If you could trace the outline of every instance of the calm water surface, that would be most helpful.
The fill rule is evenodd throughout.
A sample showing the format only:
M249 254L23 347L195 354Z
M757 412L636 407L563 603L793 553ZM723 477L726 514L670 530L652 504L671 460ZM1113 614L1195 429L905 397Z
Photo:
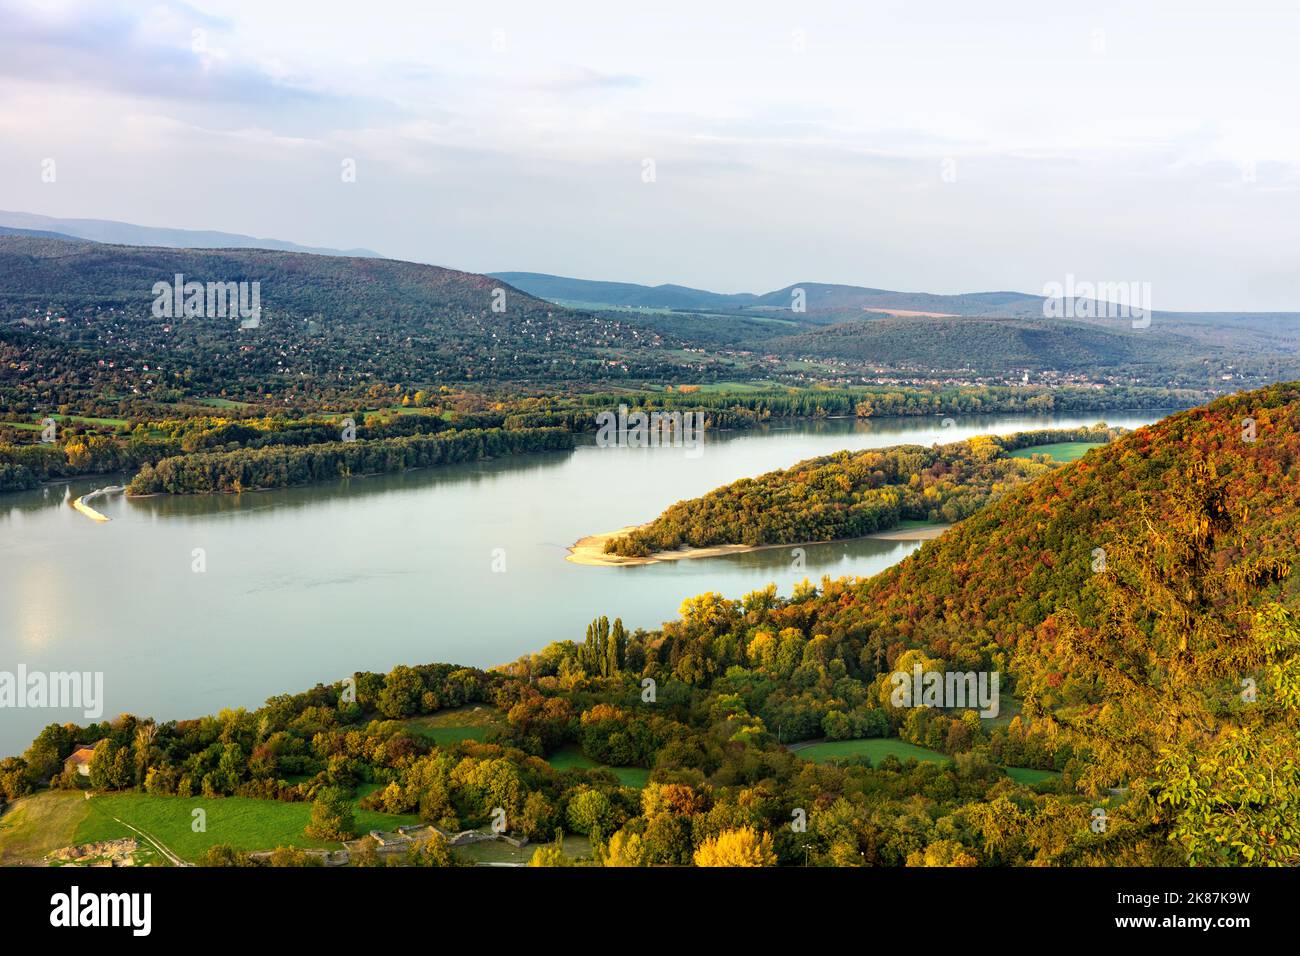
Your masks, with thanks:
M566 548L582 536L652 519L668 505L733 481L834 451L962 439L972 435L1093 424L1100 413L1078 415L967 417L944 429L938 419L838 420L777 426L753 432L711 433L697 458L675 448L640 449L581 447L577 450L240 496L127 500L118 494L94 502L113 521L100 525L78 514L64 500L111 482L104 478L0 496L0 671L103 671L106 717L127 712L167 719L201 715L231 706L256 707L273 694L298 691L361 670L387 671L396 664L447 661L487 667L561 639L582 639L586 624L597 615L621 616L629 627L654 627L674 616L683 598L711 589L735 598L773 581L784 595L803 577L875 574L913 552L919 543L865 540L810 546L803 570L794 570L789 549L625 568L583 567L565 561ZM86 720L79 711L0 709L0 756L20 752L44 724ZM1108 414L1109 424L1135 427L1162 417L1158 411ZM206 572L192 571L196 547L205 552ZM505 573L493 571L495 549L504 555Z

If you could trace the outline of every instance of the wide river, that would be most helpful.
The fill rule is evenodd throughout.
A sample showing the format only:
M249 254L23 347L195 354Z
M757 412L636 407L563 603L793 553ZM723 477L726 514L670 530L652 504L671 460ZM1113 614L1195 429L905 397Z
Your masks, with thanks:
M166 719L204 715L229 706L257 707L269 696L339 679L357 670L387 671L398 663L453 662L485 667L505 662L559 639L582 639L588 621L599 615L620 616L628 627L653 627L674 616L684 597L711 590L735 597L774 581L784 595L804 577L876 574L920 547L914 542L864 540L807 547L804 569L796 569L788 548L634 567L583 567L564 560L567 547L585 535L649 520L669 505L727 483L838 450L953 441L977 434L1093 424L1101 413L1073 415L967 417L944 429L937 418L785 423L754 431L712 432L701 450L602 448L586 443L575 450L240 496L128 499L118 494L95 500L94 507L113 520L98 524L69 507L68 500L111 480L76 481L0 497L0 672L103 672L104 718L126 712ZM81 710L0 708L0 756L18 753L49 722L88 722ZM1105 415L1109 424L1136 427L1162 415L1145 411Z

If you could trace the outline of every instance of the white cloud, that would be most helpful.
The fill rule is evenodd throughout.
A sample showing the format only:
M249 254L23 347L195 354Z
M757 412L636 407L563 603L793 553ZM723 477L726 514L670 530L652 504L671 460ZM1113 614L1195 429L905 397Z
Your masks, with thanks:
M1284 2L1256 4L1248 17L1229 3L1055 12L1033 3L934 4L638 3L435 5L378 0L362 5L318 0L58 3L0 0L0 96L0 207L274 235L310 244L373 247L393 254L477 270L512 268L759 291L809 279L950 292L1003 287L1034 291L1064 273L1158 282L1163 304L1187 308L1300 308L1284 275L1300 231L1300 128L1289 120L1300 85L1289 49L1300 19ZM32 171L42 156L63 156L59 183L45 189ZM358 159L358 182L349 190L337 177L342 157ZM644 157L657 161L657 182L640 182Z

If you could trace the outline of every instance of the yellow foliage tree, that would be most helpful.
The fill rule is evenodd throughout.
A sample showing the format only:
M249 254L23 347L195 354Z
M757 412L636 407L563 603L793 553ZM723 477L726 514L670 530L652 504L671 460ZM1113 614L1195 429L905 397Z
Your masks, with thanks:
M770 835L756 831L753 827L725 830L717 836L707 839L694 853L695 866L708 867L751 867L774 866L777 862Z
M637 867L645 865L645 854L642 840L639 835L621 830L613 834L608 843L604 865L608 867Z
M908 867L979 867L979 859L962 845L952 840L939 840L930 844L922 850L916 850L908 855L906 862Z

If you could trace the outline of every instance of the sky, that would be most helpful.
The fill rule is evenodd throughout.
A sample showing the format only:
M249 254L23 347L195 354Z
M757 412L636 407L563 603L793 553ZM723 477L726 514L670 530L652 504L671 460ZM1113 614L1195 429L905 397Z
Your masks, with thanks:
M1156 310L1300 310L1300 72L1294 64L1300 5L1293 2L860 2L489 0L443 2L0 0L0 209L242 233L320 246L375 249L384 255L475 271L532 271L599 279L762 293L802 281L945 293L997 290L1041 293L1049 282L1148 282Z

